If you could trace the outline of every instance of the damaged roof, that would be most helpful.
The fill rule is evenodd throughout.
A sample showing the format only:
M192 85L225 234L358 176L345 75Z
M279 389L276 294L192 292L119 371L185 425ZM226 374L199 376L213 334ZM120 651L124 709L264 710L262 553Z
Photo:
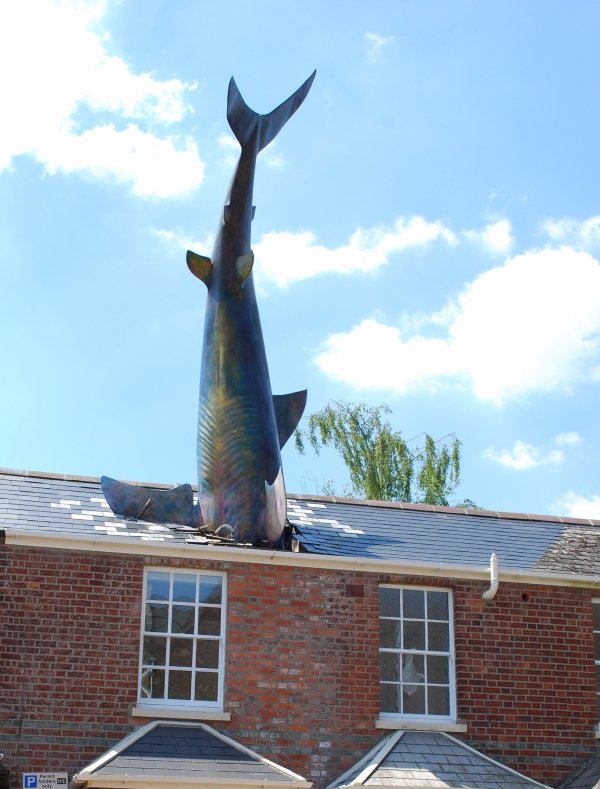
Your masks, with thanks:
M538 789L545 786L505 766L445 733L417 731L397 731L389 735L340 778L329 785L328 789L343 789L347 787L374 786L389 786L404 789Z
M501 572L557 574L572 574L600 580L600 521L388 502L377 502L288 494L288 517L294 527L301 551L315 555L353 559L460 566L481 569L488 566L491 552L497 553ZM7 535L44 534L64 537L123 538L130 542L209 545L209 538L188 527L119 518L114 515L106 502L97 478L0 469L0 527ZM166 489L167 485L147 484L146 489Z

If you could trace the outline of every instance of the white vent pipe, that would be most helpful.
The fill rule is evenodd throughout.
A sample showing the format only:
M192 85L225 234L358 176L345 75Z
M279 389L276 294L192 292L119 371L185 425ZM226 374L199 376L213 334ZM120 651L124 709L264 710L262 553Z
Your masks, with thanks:
M485 600L492 600L496 595L499 583L498 574L498 562L496 553L492 553L490 559L490 588L482 593L482 598Z

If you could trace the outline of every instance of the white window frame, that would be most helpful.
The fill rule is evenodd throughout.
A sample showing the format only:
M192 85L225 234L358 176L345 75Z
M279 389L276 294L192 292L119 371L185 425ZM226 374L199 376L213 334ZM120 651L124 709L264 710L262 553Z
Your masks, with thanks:
M443 652L425 649L423 650L380 647L379 653L427 655L442 655L448 658L448 677L449 711L447 715L407 713L405 712L380 712L381 727L386 729L385 722L401 721L434 723L456 722L456 693L455 670L454 624L453 603L453 594L451 589L432 586L388 584L380 584L379 589L410 590L429 592L444 592L447 596L448 604L449 643L447 652ZM383 619L398 619L397 617L383 617L379 615L379 623ZM401 625L404 619L402 610L399 618ZM425 614L426 619L417 621L447 621L445 620L429 620ZM436 683L427 683L425 678L425 692L427 687ZM380 679L380 687L386 683Z
M197 710L218 711L223 709L226 635L227 583L226 573L211 570L152 566L144 568L143 580L142 613L141 619L137 700L138 708L147 708L151 710L168 708L178 710ZM171 637L182 638L190 638L194 643L193 655L195 655L196 645L205 638L219 641L218 666L214 673L210 668L204 671L218 674L217 687L217 699L213 701L203 700L187 700L168 698L150 698L142 693L142 682L144 674L149 667L144 664L144 636L166 637L165 674L165 682L167 673L172 670L186 670L185 668L170 665L169 648ZM221 578L221 605L195 603L195 634L184 634L172 632L172 607L178 603L172 600L173 578L177 575L192 575L198 585L200 576L212 576ZM146 603L152 601L146 599L148 584L148 576L152 571L170 575L167 630L162 632L146 631ZM198 621L198 610L205 607L220 608L220 635L201 636L197 633ZM192 662L191 670L192 676L192 689L195 669Z

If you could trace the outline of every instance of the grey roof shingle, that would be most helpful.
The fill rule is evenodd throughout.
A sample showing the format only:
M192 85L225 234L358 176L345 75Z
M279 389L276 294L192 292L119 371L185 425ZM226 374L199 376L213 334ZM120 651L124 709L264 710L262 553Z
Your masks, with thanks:
M288 517L294 525L302 550L313 554L401 562L418 562L481 568L488 566L491 552L497 553L501 571L529 572L536 571L551 574L600 575L600 521L504 513L388 502L370 502L330 498L288 495ZM98 479L0 469L0 529L55 534L66 536L123 537L133 541L175 544L206 541L185 527L175 527L115 517L105 501ZM163 489L170 486L153 484L145 487Z
M600 752L596 752L591 758L587 760L561 783L559 789L598 789L600 786Z
M543 786L480 753L445 733L407 731L392 733L340 778L329 785L328 789L339 789L358 786L382 786L405 787L412 789L535 789Z
M193 779L204 783L213 781L234 783L238 780L254 783L259 786L287 786L292 787L311 786L303 778L263 758L246 748L239 745L205 724L191 724L157 721L140 729L76 776L78 783L93 782L94 777L115 779L126 777L133 782L142 778L167 778L175 785L179 779Z
M290 496L288 500L288 516L297 528L299 539L304 549L312 553L357 556L368 558L480 566L488 566L491 552L497 553L502 570L535 571L589 575L600 574L600 522L541 516L531 516L452 508L367 502L298 498Z

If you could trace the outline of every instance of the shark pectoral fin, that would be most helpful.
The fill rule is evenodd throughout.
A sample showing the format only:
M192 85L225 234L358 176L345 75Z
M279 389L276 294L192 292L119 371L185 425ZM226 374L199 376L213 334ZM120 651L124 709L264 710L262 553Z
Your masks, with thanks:
M186 256L186 261L189 269L195 276L204 282L208 288L210 284L212 271L212 263L210 258L200 255L188 250Z
M235 265L238 278L239 287L241 287L251 273L254 261L254 254L251 250L250 252L237 258Z
M193 491L188 483L169 490L153 489L121 482L103 475L101 479L101 486L105 497L114 514L121 517L160 523L171 523L190 526L194 526L194 514Z
M262 525L264 534L271 543L279 541L281 537L286 518L287 505L285 487L281 465L277 475L272 485L265 481L265 505Z
M301 418L305 408L307 399L307 390L303 390L285 395L273 395L273 402L278 433L280 448L284 448L283 447L296 428Z

